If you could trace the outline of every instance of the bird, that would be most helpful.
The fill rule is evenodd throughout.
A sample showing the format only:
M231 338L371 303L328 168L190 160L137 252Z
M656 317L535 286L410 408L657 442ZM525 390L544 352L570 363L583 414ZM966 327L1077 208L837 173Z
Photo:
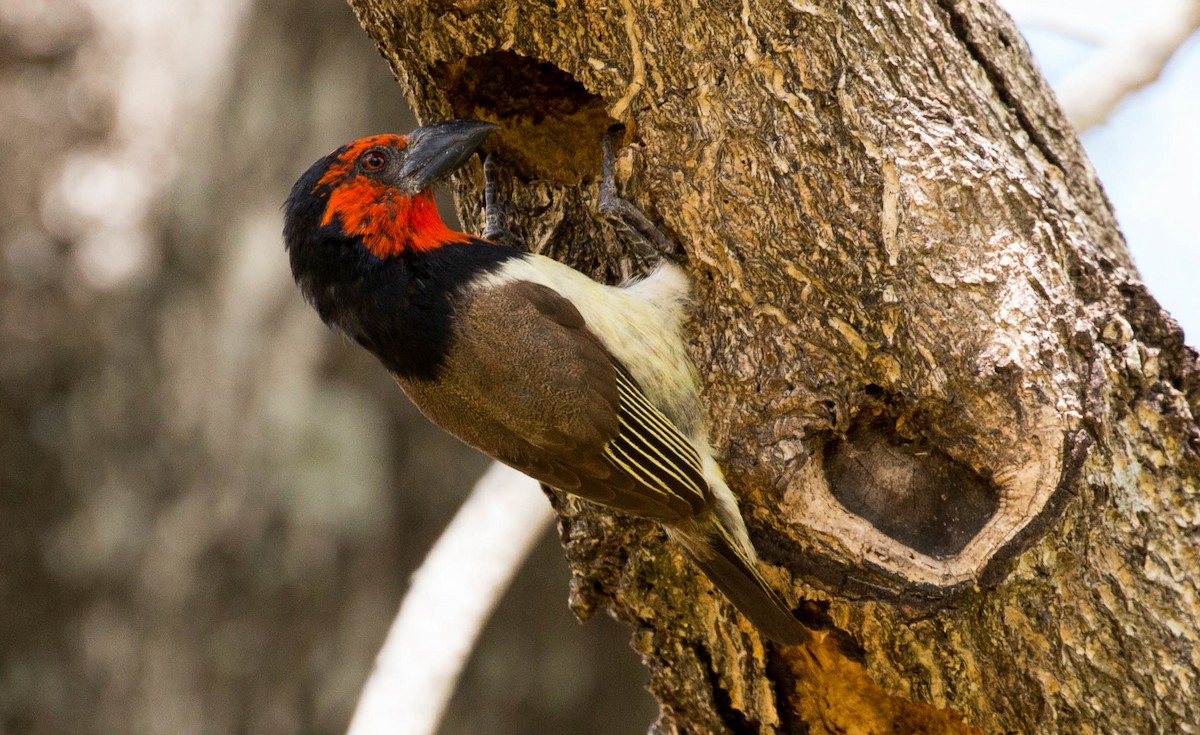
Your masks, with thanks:
M615 511L659 522L708 578L763 635L783 646L808 643L811 633L763 577L736 498L726 482L714 452L683 325L691 288L686 272L664 257L647 276L616 286L602 284L560 262L486 237L451 230L440 218L431 188L467 162L497 125L473 120L453 120L426 125L406 134L375 135L350 142L318 160L299 177L285 202L283 237L294 281L324 323L373 354L426 417L469 445L551 487ZM612 196L611 161L606 159L602 196Z

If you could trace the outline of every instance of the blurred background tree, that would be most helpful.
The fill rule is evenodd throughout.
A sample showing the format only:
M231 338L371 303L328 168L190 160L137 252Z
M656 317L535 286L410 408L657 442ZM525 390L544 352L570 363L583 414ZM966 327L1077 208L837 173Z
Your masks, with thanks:
M415 125L397 87L346 5L305 0L218 0L202 4L109 0L7 1L0 5L3 175L0 280L0 733L325 733L342 731L410 574L486 465L482 458L424 422L373 360L327 333L295 292L280 241L279 206L300 170L346 139ZM616 624L577 625L566 606L569 574L549 533L487 632L443 732L635 732L654 716L644 674Z
M0 733L324 733L341 731L409 576L486 463L423 421L370 358L327 334L295 294L279 241L279 205L302 168L346 139L414 125L397 87L345 5L311 0L217 0L193 4L143 0L0 0L0 332ZM653 719L654 705L625 630L602 619L580 628L566 609L568 574L552 533L540 544L486 632L443 723L442 733L640 732ZM1084 136L1152 290L1187 328L1200 328L1200 300L1191 282L1200 265L1194 217L1200 148L1191 132L1200 113L1200 41L1194 37L1178 54L1167 48L1164 80L1126 99L1109 120ZM1013 5L1053 82L1068 83L1076 70L1137 29L1115 9L1074 8L1054 17L1043 4ZM1183 9L1171 26L1182 39L1196 26L1195 3L1163 2L1122 11L1147 17Z

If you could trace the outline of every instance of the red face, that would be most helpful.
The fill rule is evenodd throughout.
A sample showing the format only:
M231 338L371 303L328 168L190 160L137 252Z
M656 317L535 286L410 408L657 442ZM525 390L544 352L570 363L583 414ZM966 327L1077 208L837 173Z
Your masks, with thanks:
M328 198L321 226L331 225L335 219L346 234L359 239L372 253L381 258L392 257L404 251L426 251L448 243L467 241L467 235L449 230L439 216L432 195L428 190L406 191L401 173L409 137L389 134L363 138L346 145L324 172L311 193L328 186Z

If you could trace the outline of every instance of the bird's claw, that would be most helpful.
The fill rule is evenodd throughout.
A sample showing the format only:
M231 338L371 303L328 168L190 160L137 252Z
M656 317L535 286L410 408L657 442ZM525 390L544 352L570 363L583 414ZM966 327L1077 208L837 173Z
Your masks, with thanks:
M483 166L485 183L484 193L485 217L485 225L483 236L487 240L519 249L524 249L524 240L508 227L507 223L510 206L507 202L502 202L499 195L497 180L497 165L494 153L488 153L484 158Z
M614 167L616 143L622 139L626 129L623 124L615 124L607 130L602 140L602 173L598 210L638 254L644 258L655 259L671 255L675 249L665 235L634 204L618 196L616 192Z

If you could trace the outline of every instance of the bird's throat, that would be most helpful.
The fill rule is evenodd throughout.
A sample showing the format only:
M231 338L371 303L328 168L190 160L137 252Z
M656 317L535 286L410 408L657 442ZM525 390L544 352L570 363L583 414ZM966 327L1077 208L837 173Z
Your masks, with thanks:
M431 193L423 192L411 197L403 195L373 179L360 178L331 192L321 224L330 225L336 217L344 233L359 240L373 254L382 259L388 259L405 251L422 252L429 251L448 244L465 242L471 239L469 235L451 230L442 221Z

